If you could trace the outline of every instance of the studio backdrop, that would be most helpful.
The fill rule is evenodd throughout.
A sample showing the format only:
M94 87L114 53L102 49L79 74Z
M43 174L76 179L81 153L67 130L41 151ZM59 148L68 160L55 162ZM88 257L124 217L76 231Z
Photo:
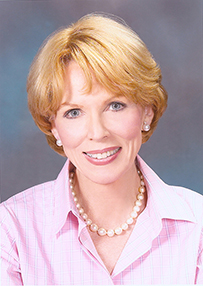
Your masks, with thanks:
M155 132L147 143L142 146L140 154L143 158L158 174L166 183L184 186L198 192L203 193L203 81L203 45L202 30L203 0L83 0L59 0L55 1L0 1L0 153L0 169L1 175L0 187L1 201L27 188L46 181L55 179L66 159L54 153L47 144L45 137L35 125L27 108L26 79L31 62L45 38L58 28L68 25L87 13L100 12L114 14L124 19L129 26L133 28L143 40L154 57L161 67L163 75L163 83L169 95L168 109L161 119Z

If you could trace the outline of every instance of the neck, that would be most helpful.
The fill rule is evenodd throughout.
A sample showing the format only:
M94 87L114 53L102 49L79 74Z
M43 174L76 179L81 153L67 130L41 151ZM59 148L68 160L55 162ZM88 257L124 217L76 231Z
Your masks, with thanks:
M85 211L92 220L99 225L105 226L107 228L112 228L116 225L120 223L127 218L133 206L135 200L138 193L138 189L140 185L140 179L137 172L136 166L135 165L130 169L117 180L109 184L98 184L92 181L85 177L78 171L76 171L76 175L77 179L75 183L75 188L79 202L83 207Z

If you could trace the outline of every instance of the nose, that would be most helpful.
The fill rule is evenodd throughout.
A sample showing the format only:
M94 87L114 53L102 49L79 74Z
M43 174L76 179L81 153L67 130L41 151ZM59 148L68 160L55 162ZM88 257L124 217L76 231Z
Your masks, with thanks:
M89 119L88 125L88 136L89 140L100 141L101 141L105 138L108 137L109 133L109 132L105 125L101 115L97 114L93 114Z

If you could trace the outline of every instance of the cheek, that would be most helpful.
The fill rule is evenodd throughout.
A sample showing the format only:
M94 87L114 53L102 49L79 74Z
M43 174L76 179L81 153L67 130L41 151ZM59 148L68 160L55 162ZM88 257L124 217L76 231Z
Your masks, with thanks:
M142 136L141 130L142 126L142 121L141 116L139 116L136 114L131 114L130 116L122 118L115 126L115 133L122 138L130 141L140 137Z
M58 129L56 125L56 127L60 138L63 144L64 150L73 149L77 148L83 141L86 135L84 126L80 124L75 124L74 122L72 123L66 124L58 126Z

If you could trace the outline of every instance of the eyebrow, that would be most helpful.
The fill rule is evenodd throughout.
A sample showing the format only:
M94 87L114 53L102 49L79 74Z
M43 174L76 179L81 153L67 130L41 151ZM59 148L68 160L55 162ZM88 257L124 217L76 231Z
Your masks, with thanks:
M83 106L83 105L75 103L71 103L66 101L62 103L61 104L59 108L59 110L62 108L67 106L71 108L82 108Z
M61 103L61 105L59 109L64 106L76 107L76 106L80 108L84 106L77 103L73 103L65 101L66 102ZM111 97L104 101L104 104L108 103L109 102L110 102L116 98L124 97L126 96L120 95L115 95Z
M74 106L79 104L74 103L64 102L60 104L62 105L60 106L68 106L66 105L70 106Z

